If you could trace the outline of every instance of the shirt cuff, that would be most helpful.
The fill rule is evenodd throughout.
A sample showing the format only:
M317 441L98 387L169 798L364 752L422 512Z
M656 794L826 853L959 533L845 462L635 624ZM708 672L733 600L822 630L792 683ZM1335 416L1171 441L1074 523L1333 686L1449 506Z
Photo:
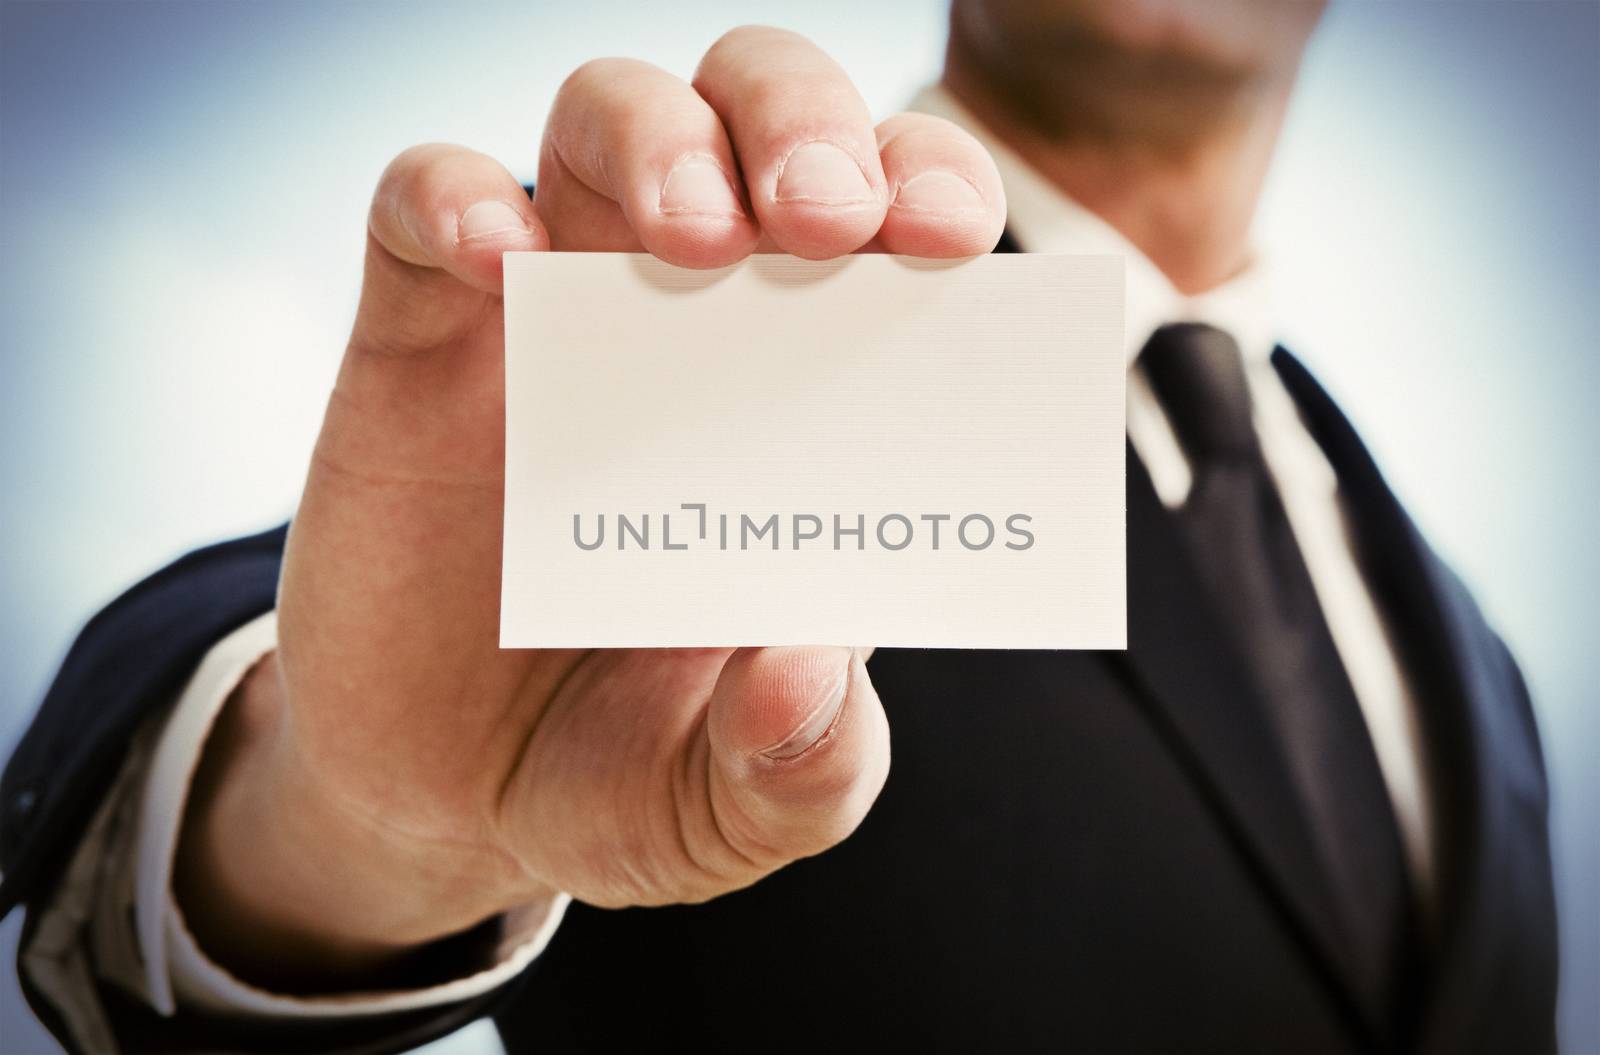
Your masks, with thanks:
M140 807L135 869L135 925L146 974L145 985L152 1006L162 1014L173 1015L179 1005L217 1014L312 1018L383 1014L457 1002L489 992L521 972L547 946L571 899L559 894L545 908L507 920L508 927L524 937L502 945L498 962L466 977L422 989L306 996L270 992L242 981L205 955L190 932L172 893L172 869L188 791L214 719L247 673L276 647L276 612L269 612L234 631L209 650L163 726L155 748Z

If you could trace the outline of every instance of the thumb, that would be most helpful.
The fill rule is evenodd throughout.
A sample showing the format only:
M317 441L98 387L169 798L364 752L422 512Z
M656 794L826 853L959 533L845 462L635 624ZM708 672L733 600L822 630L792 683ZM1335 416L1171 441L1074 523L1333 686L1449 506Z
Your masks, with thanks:
M732 655L723 668L710 703L707 728L711 747L711 804L719 830L741 857L768 871L836 845L859 825L884 785L889 767L889 736L887 720L860 653L853 649L828 647L743 648Z
M496 303L502 288L501 253L511 250L545 250L550 242L525 190L501 164L486 155L450 144L427 144L406 150L392 161L381 177L370 210L367 260L354 342L385 352L421 351L439 347L481 322L490 302Z

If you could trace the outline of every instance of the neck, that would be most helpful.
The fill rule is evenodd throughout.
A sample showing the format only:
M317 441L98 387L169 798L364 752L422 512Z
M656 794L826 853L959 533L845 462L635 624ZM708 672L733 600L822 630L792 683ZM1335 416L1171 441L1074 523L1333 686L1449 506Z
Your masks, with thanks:
M1250 227L1293 84L1292 71L1250 76L1236 71L1174 68L1143 58L1085 47L1080 55L1061 56L1041 79L1003 61L990 68L960 30L953 26L942 85L1014 151L1067 194L1115 227L1187 295L1202 292L1228 280L1248 263Z

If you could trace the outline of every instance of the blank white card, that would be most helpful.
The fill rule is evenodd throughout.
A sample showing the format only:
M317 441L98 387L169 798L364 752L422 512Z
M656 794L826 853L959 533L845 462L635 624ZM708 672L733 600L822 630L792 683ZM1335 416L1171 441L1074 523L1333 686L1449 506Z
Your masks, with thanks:
M634 254L512 253L505 256L506 380L505 520L501 638L502 647L622 647L834 644L913 647L1118 649L1125 647L1123 260L1113 256L991 255L952 263L867 254L822 263L766 254L717 271L690 271Z

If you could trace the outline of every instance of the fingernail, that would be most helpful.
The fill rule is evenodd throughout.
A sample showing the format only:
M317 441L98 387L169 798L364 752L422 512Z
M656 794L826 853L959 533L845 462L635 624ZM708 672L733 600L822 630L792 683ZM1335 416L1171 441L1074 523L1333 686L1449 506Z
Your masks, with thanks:
M930 170L917 174L900 185L893 202L895 207L913 210L947 213L970 211L984 207L985 203L977 188L968 180L952 172L941 170Z
M663 215L699 215L743 217L744 210L724 170L712 159L705 157L689 157L679 161L669 173L661 189L658 208Z
M486 200L475 203L464 211L458 223L458 242L488 238L510 233L525 234L529 229L527 222L519 211L509 204L498 200Z
M766 757L776 760L785 760L796 757L813 747L828 734L840 712L849 687L854 661L854 650L842 648L838 650L844 658L836 685L822 702L785 740L763 752Z
M797 147L780 163L774 197L777 202L802 202L826 205L843 205L870 202L876 197L858 162L841 148L829 142L818 140L805 143Z

